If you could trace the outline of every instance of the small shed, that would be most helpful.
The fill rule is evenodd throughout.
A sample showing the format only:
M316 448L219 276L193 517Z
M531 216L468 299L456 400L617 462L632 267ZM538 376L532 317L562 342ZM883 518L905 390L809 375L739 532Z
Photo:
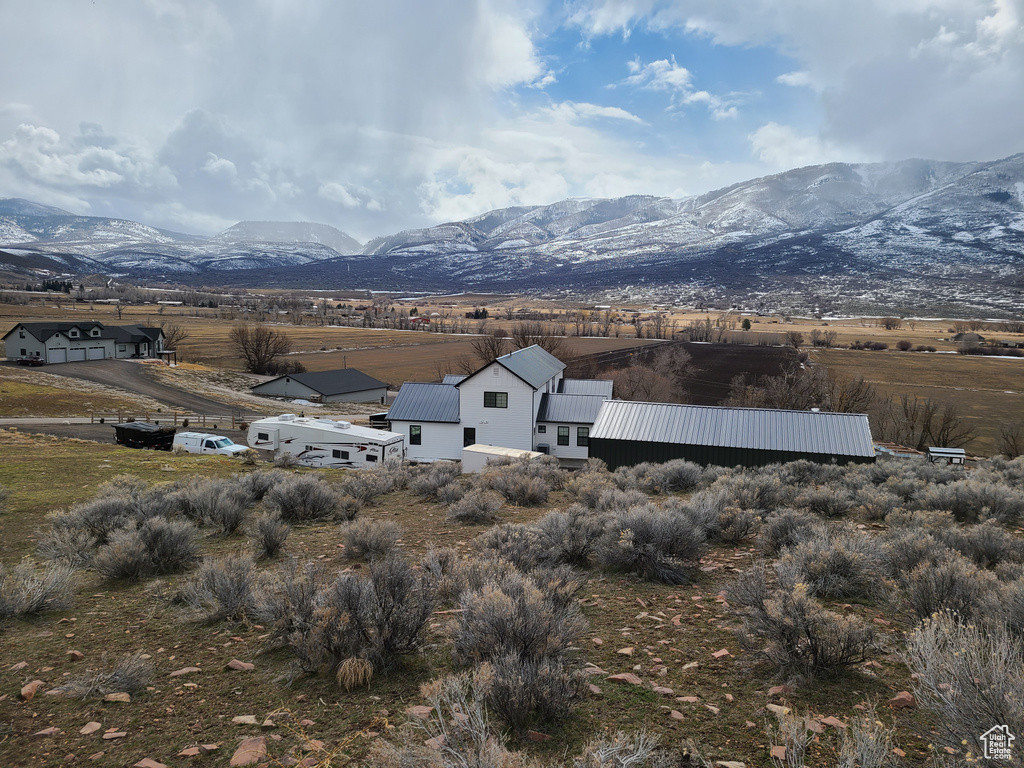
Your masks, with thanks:
M539 452L505 447L479 444L475 444L462 448L462 474L482 472L488 461L506 458L536 460L545 455Z
M252 387L253 394L306 400L325 403L334 402L378 402L384 405L388 385L356 369L346 369L298 373L278 377Z
M729 466L760 466L803 459L823 463L871 463L875 461L875 451L866 414L686 405L609 400L603 403L589 438L590 456L602 459L610 469L646 462L661 463L675 459L685 459L699 464Z
M966 453L964 449L958 448L934 447L928 447L926 455L929 461L933 463L944 463L948 465L964 465L966 461Z

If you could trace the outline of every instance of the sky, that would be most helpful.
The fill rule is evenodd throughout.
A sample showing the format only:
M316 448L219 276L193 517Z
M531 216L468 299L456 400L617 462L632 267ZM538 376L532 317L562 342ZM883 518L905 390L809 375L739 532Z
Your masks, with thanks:
M0 197L20 197L85 215L121 217L180 232L211 236L239 221L313 221L329 224L360 240L473 216L507 206L548 204L567 198L643 194L681 198L791 168L829 162L874 162L915 157L951 161L995 160L1024 150L1024 0L301 0L0 0L5 56L0 71Z

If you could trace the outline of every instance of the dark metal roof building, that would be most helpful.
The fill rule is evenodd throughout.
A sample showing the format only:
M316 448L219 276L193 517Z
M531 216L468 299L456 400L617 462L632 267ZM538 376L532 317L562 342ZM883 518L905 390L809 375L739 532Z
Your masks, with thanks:
M357 399L375 400L386 394L387 384L356 369L348 368L325 371L298 373L278 377L252 387L253 394L290 397L302 397L319 396L326 402Z
M590 456L600 458L611 468L648 461L658 463L680 458L703 464L755 466L804 459L825 463L873 462L875 454L866 413L860 414L701 406L605 400L590 433Z
M458 423L460 419L460 399L459 390L454 386L446 384L408 382L403 384L388 413L389 421L441 422Z

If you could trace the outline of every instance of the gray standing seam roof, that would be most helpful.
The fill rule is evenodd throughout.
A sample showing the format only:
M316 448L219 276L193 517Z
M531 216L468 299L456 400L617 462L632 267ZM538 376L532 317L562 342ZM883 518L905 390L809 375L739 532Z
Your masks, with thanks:
M613 392L613 381L609 380L591 379L567 379L563 378L560 382L559 389L559 393L563 394L580 395L597 395L611 399Z
M375 389L386 388L386 384L356 369L337 369L327 371L298 373L276 378L252 387L253 391L257 391L262 387L285 378L289 378L325 396L329 396Z
M584 424L593 424L605 399L600 396L591 395L547 393L542 396L538 412L537 422L549 422Z
M603 402L590 438L781 451L834 455L874 457L874 451L867 414L860 414L701 406L609 400Z
M498 363L537 389L562 371L567 366L538 345L533 345L496 358L494 362Z
M444 384L408 382L403 384L388 413L388 419L394 421L431 422L441 422L458 423L460 419L460 404L459 391L456 387Z
M446 374L443 378L442 383L446 385L454 385L459 383L468 377L464 374Z

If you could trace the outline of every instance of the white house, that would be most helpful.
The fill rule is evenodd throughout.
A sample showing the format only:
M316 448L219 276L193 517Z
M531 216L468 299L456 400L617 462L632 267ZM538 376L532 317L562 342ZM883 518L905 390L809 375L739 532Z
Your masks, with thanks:
M449 377L441 384L406 383L401 389L388 415L392 430L406 436L407 455L410 460L429 461L441 459L459 460L465 446L477 444L551 453L565 460L586 460L587 435L601 402L611 396L611 382L570 381L563 378L565 364L535 344L500 357L466 377ZM558 440L563 431L570 435L569 443L563 444Z
M7 359L36 360L48 364L115 358L153 358L162 350L164 336L162 329L142 326L106 326L98 322L35 322L31 323L20 323L3 336Z

